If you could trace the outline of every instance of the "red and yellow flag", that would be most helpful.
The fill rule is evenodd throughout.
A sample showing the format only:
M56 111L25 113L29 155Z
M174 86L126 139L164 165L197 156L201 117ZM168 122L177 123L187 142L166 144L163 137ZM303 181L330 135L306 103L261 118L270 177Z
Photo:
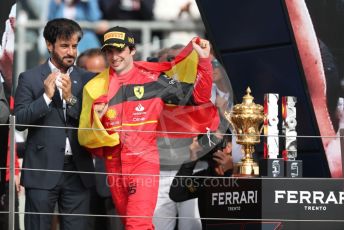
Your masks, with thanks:
M101 102L108 102L114 94L114 91L108 94L109 88L109 69L107 69L99 74L85 85L83 93L83 100L78 135L79 141L81 145L92 149L107 146L114 146L119 144L119 134L116 132L107 132L93 109L93 104ZM209 98L209 103L198 105L183 106L166 104L160 117L159 123L157 131L159 136L170 137L181 137L179 138L191 137L206 132L206 128L213 130L217 129L219 122L219 118L216 107L211 103ZM191 41L172 62L155 63L151 62L135 62L135 66L153 72L163 72L168 76L182 82L191 83L195 83L197 75L198 61L198 54L193 49Z

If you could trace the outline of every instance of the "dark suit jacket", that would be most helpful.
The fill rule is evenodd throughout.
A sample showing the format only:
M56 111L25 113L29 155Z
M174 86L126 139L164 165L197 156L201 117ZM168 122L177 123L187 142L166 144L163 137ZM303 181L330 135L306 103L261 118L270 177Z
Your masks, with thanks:
M94 75L75 66L70 76L72 83L72 92L78 99L78 103L71 107L67 106L66 113L66 120L64 117L62 102L57 89L48 108L43 96L44 92L44 81L51 72L47 61L46 63L20 74L15 96L15 113L17 125L53 126L62 127L78 127L82 98L82 91L84 84ZM23 160L23 168L62 170L64 165L64 161L66 138L68 136L71 146L74 160L77 170L82 171L94 171L92 159L89 153L79 145L77 135L77 129L17 126L16 128L21 131L27 128L29 129ZM58 182L62 173L58 172L50 172L28 171L23 170L21 180L22 185L28 188L47 189L52 189ZM94 175L88 174L79 174L85 187L89 187L94 185Z
M108 185L107 184L107 175L103 174L98 174L95 176L96 186L96 190L99 196L100 196L104 198L111 197L111 193ZM95 171L98 172L102 172L102 173L106 172L105 168L105 164L104 159L100 158L96 156L94 159L95 159Z
M0 126L0 167L6 167L7 154L8 140L8 135L9 127L7 126ZM5 96L4 91L3 83L0 82L0 124L7 123L9 115L9 107ZM5 182L6 170L0 170L0 196L6 192L5 186ZM0 211L2 207L0 204Z
M2 124L7 123L9 116L10 112L9 110L9 106L5 96L3 85L0 81L0 124Z

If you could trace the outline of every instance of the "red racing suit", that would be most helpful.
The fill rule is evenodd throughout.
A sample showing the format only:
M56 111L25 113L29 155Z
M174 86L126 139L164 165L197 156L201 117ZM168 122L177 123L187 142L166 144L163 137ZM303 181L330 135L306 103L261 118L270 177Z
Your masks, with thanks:
M110 68L110 84L115 85L117 91L110 101L108 109L102 120L103 128L112 128L119 129L120 144L114 147L104 147L103 152L106 158L106 169L109 174L108 181L115 205L120 215L129 217L123 219L126 229L154 229L151 218L139 218L139 216L153 217L157 197L159 184L159 158L156 140L157 135L155 131L157 127L159 116L162 111L164 103L175 104L199 104L209 102L211 93L212 79L212 68L209 59L199 59L196 83L190 84L178 82L160 73L154 73L135 67L126 74L114 77Z

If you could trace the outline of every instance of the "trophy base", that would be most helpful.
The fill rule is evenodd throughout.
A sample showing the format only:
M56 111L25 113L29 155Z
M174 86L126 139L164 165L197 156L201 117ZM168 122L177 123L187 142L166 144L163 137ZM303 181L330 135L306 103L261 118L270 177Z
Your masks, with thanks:
M274 159L270 158L268 159L261 159L259 163L259 166L260 176L265 177L284 177L285 174L284 169L284 161L282 158L278 158Z
M289 177L294 178L302 177L303 175L303 165L301 160L285 160L285 177Z
M259 175L259 167L257 163L250 159L249 160L245 160L238 163L234 165L233 170L233 176L238 177L258 177Z

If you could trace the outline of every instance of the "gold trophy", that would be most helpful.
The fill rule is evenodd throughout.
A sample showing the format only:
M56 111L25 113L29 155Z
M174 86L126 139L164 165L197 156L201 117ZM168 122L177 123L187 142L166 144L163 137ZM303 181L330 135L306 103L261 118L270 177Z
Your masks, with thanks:
M252 155L254 151L254 145L260 142L260 134L262 130L263 126L262 126L264 119L264 108L260 105L253 102L254 97L250 95L251 91L249 86L246 91L247 94L243 97L243 102L234 106L231 112L225 112L225 116L234 129L233 132L236 136L236 143L242 145L242 151L244 154L244 156L240 162L234 166L233 175L236 176L259 176L259 167L257 163L253 160Z

